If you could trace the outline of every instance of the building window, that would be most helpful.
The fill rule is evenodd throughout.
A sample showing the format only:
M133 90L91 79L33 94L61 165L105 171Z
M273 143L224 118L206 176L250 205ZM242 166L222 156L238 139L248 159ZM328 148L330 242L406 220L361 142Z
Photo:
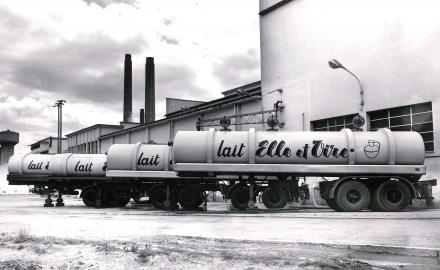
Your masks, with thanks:
M359 130L352 125L353 116L354 117L358 114L351 114L349 115L342 116L336 117L323 119L319 120L311 121L312 130L315 131L339 131L344 128L347 128L353 130Z
M393 131L417 131L422 135L424 142L426 152L434 152L433 120L432 111L432 102L423 103L374 111L369 112L370 120L370 130L374 131L380 128L389 128Z

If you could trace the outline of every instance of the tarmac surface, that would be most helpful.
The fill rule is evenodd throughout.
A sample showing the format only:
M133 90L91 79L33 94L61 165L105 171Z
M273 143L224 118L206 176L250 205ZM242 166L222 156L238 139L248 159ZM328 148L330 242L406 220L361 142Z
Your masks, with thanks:
M35 237L51 237L59 239L78 239L86 241L127 241L138 242L159 237L166 239L188 239L212 239L209 241L226 241L232 243L250 243L250 246L260 243L270 246L301 244L361 252L357 256L363 261L376 266L399 267L399 269L440 269L439 253L440 249L440 209L418 210L409 210L405 212L389 213L370 212L346 213L337 212L327 209L284 209L276 211L260 210L241 212L228 210L229 204L224 202L208 203L208 211L163 211L154 209L149 206L132 204L124 208L110 208L98 209L85 207L79 198L65 197L66 207L43 208L44 198L37 195L5 195L0 197L0 232L4 235L16 235L24 231Z

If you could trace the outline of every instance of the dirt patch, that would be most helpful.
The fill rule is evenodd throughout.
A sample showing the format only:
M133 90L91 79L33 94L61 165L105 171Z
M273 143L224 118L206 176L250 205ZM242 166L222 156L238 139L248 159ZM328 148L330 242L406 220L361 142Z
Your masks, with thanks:
M196 237L162 236L134 241L99 241L72 239L62 239L50 237L33 237L29 233L20 231L17 235L1 234L0 242L0 270L43 269L160 269L243 269L251 270L264 269L391 269L394 267L371 265L346 255L347 251L330 247L315 245L288 243L226 240Z
M15 260L12 260L0 261L0 270L38 270L42 269L42 265L41 267L37 262L31 261L27 261L19 259Z

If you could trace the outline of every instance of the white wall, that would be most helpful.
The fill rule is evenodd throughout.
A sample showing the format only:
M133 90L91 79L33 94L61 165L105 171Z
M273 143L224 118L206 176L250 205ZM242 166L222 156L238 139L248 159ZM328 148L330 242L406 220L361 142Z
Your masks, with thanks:
M431 101L433 106L435 152L433 156L440 155L440 77L437 73L440 69L440 17L438 13L440 9L440 1L390 0L386 1L380 0L294 0L260 17L262 82L263 102L264 109L270 109L278 98L275 93L266 94L276 89L283 88L282 99L286 107L282 115L286 123L284 130L302 130L302 114L304 113L306 129L310 129L310 121L358 112L360 98L358 85L355 79L342 69L332 70L327 62L333 58L337 59L360 78L365 90L365 111L374 110ZM429 165L429 175L440 179L439 166ZM270 4L279 1L260 0L260 8L267 8ZM429 159L430 164L440 162L440 158L434 157ZM436 197L440 197L440 188L436 187Z
M164 123L159 125L157 125L150 127L150 140L151 140L158 144L166 144L170 141L171 137L170 139L169 123L167 122Z
M100 146L101 148L100 153L107 153L109 148L113 143L112 142L112 138L110 137L108 138L107 138L100 140Z
M191 117L185 118L174 121L174 135L179 131L183 130L190 131L195 131L196 129L196 123L198 118L197 116L193 116Z
M133 143L142 142L147 142L146 132L145 128L144 128L131 132L131 139L130 143L135 144Z

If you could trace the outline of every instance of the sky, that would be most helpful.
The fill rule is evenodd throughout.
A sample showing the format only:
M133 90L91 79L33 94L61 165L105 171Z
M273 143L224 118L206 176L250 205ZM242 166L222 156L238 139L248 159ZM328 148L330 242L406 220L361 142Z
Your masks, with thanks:
M133 121L139 121L139 111L144 105L144 66L146 57L155 57L156 89L156 119L162 118L165 112L165 97L207 101L221 97L221 92L260 80L259 21L257 0L138 0L38 0L0 0L0 131L9 129L20 133L20 143L15 147L16 154L30 151L28 145L46 137L57 135L57 110L52 106L57 99L68 100L63 109L63 135L94 124L118 124L122 121L123 73L124 53L132 54L133 70Z

